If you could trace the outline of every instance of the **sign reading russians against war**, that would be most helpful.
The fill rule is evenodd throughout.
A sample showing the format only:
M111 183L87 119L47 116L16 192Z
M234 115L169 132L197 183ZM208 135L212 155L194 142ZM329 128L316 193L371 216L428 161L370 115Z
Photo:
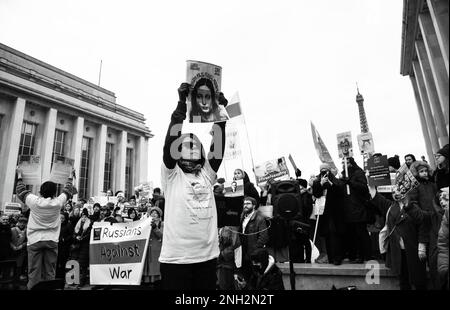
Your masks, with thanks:
M93 285L140 285L151 229L151 217L134 222L120 223L112 224L108 222L97 222L93 225L90 242L89 260L90 264L90 283Z

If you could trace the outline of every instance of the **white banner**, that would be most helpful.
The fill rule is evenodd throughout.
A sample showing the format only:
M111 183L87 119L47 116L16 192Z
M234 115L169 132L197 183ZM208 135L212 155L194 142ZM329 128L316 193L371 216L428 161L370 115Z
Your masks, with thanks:
M93 285L140 285L151 229L151 217L134 222L120 223L112 224L108 222L95 222L92 229L90 243L89 259L90 263L90 283Z

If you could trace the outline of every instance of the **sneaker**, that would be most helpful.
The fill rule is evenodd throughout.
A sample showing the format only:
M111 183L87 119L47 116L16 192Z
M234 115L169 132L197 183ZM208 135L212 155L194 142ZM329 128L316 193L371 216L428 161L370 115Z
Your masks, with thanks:
M328 264L328 257L329 256L325 255L324 256L317 258L315 262L319 264Z

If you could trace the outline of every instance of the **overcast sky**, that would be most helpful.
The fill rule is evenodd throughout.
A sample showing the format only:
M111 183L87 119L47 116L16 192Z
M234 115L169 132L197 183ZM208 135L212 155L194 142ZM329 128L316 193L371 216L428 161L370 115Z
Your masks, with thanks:
M310 121L313 121L338 166L336 133L352 131L355 154L359 153L356 137L360 132L358 108L355 99L357 81L362 94L370 130L374 138L375 151L392 156L410 153L427 156L410 79L400 75L400 56L403 1L382 0L272 1L210 1L108 1L90 0L63 1L0 0L0 42L93 83L98 84L99 64L103 61L101 86L115 93L119 104L143 113L147 119L146 123L155 136L149 143L149 179L159 186L163 141L170 117L177 103L177 87L185 80L186 60L191 59L213 63L223 68L222 89L226 97L231 98L235 92L239 93L248 131L251 152L255 164L291 154L305 177L317 172L320 163L311 138ZM251 173L250 152L245 150L244 168ZM356 160L362 165L361 157L356 155Z

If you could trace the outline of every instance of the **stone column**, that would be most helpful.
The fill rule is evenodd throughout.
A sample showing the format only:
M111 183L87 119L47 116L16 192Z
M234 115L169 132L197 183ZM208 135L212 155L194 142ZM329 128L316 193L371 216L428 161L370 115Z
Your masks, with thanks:
M74 184L78 190L79 186L79 180L81 161L81 153L82 141L84 129L84 117L78 117L74 120L73 127L73 137L71 143L71 147L70 158L74 159L74 166L76 178ZM79 195L74 195L74 201L77 201L77 196Z
M438 138L436 132L436 127L431 110L430 105L428 98L423 76L420 66L417 60L412 62L415 77L417 82L418 88L419 93L424 113L428 131L430 137L431 145L433 153L437 151L440 147L439 146Z
M127 138L127 131L121 131L118 136L117 148L116 153L117 154L115 164L114 163L115 169L115 191L125 191L125 172L126 160Z
M148 180L148 164L147 166L148 158L148 147L146 138L141 136L137 138L136 145L137 145L136 150L136 157L135 155L136 161L135 167L134 180L135 186L139 185L142 182L147 182Z
M15 104L11 117L8 134L8 139L4 140L5 146L5 158L1 158L0 166L1 170L0 175L0 208L3 209L5 202L11 202L12 197L17 164L17 159L19 148L22 127L26 103L25 99L17 98Z
M97 136L94 145L95 152L93 170L93 192L91 196L96 196L100 194L103 190L104 178L105 154L106 150L107 126L101 123L97 131Z
M445 123L443 112L440 105L439 100L433 78L424 43L423 41L416 41L415 44L420 66L423 76L423 80L426 88L426 92L428 97L432 113L435 120L436 127L438 140L440 147L448 143L448 136L446 128Z
M416 76L410 76L410 78L413 88L416 102L419 116L423 135L425 143L427 155L428 157L428 161L431 167L434 169L435 167L434 155L431 143L431 139L428 130L428 128L425 117L425 113L422 104L420 96L418 82L415 77Z
M427 4L429 9L432 21L434 26L441 51L441 55L442 53L447 76L448 79L449 75L449 0L427 0Z
M443 56L437 38L436 32L429 13L419 15L419 23L425 45L426 52L431 69L431 71L435 85L441 108L443 112L448 134L449 115L449 109L448 105L449 99L449 84L448 86L449 78L447 70L446 72Z
M41 156L42 178L42 182L50 181L50 175L52 163L53 148L55 132L57 116L57 109L50 108L46 114L44 127L42 144L41 151Z

